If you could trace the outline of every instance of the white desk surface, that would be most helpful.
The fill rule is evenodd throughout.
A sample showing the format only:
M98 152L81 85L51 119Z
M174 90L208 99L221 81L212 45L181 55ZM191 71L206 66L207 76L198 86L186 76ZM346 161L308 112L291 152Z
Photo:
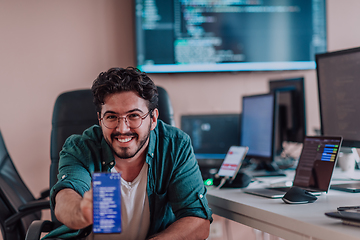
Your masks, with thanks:
M280 199L272 199L243 193L241 189L209 189L207 196L208 201L213 213L285 239L290 240L305 239L344 240L360 239L360 227L350 226L342 224L341 220L328 217L323 214L326 212L336 211L337 207L342 206L353 206L360 205L360 193L350 193L330 189L328 193L318 196L318 200L313 203L305 204L286 204ZM344 176L337 168L333 176L332 183L343 182L339 180ZM252 183L247 187L259 187L270 184L268 182L261 184ZM273 181L279 178L271 177L266 178L260 178L266 181ZM356 172L355 175L360 177L360 172ZM287 179L292 180L292 175Z

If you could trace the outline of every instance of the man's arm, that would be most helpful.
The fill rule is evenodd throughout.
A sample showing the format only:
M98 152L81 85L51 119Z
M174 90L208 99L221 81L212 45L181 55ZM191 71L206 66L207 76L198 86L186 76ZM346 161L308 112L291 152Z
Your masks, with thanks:
M93 223L92 214L92 189L84 194L84 197L82 197L75 191L71 189L67 188L60 191L56 194L55 201L56 203L54 211L56 218L61 222L68 227L72 229L80 229L84 228L88 226Z
M154 240L169 239L176 240L187 239L202 240L206 239L209 235L210 227L210 220L204 219L197 217L185 217L178 220L171 224L168 228L161 232L155 235L150 237L149 240Z

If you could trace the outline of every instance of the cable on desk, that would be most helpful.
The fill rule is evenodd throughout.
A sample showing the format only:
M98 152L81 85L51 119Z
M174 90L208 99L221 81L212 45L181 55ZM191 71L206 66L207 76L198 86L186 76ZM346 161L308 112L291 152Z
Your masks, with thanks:
M216 189L220 189L225 183L229 177L227 176L226 176L222 178L219 184L216 188Z

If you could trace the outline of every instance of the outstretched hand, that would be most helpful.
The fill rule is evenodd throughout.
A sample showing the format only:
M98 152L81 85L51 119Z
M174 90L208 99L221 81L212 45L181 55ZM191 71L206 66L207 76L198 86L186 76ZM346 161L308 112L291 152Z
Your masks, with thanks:
M88 192L85 192L82 200L80 203L80 208L84 218L85 218L85 220L88 224L89 225L93 223L93 202L92 195L93 197L92 190L91 188Z
M66 188L61 190L57 193L55 198L56 202L55 208L54 212L57 219L65 225L72 229L81 229L87 227L93 223L92 209L93 209L92 196L92 192L91 188L88 192L86 192L82 198L79 193L76 192L72 189Z

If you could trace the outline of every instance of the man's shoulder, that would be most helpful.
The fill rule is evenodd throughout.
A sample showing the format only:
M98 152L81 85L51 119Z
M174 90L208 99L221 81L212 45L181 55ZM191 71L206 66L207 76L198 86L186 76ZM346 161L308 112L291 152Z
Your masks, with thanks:
M113 157L111 151L103 137L101 129L97 124L85 130L82 134L76 134L72 135L66 140L60 153L60 158L63 164L73 164L75 158L78 162L82 162L84 166L91 166L90 162L99 162L99 158L103 161L109 162L113 160Z
M74 134L69 137L66 141L65 144L71 144L75 143L77 144L82 143L86 143L101 144L101 142L103 138L102 132L100 126L96 125L94 125L84 130L85 131L81 134Z
M190 139L189 135L185 133L185 132L178 128L165 123L163 121L159 120L156 128L156 134L164 138L167 138L175 140L182 140L186 141L190 140Z

